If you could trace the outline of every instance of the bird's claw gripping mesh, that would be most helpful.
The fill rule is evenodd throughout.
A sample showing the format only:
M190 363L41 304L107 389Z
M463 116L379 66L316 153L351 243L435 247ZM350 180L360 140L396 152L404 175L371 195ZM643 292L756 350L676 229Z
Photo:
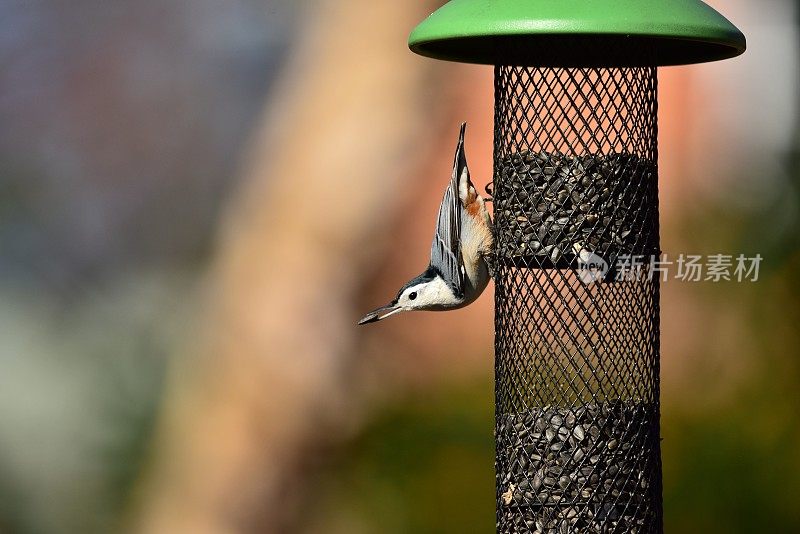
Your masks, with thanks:
M569 533L574 532L661 532L662 526L659 426L659 280L651 275L650 257L658 253L657 143L657 82L655 68L565 69L497 66L495 73L494 203L496 244L496 472L497 528L499 532ZM607 274L599 282L578 268L578 261L595 264ZM637 257L637 272L622 273L614 266Z

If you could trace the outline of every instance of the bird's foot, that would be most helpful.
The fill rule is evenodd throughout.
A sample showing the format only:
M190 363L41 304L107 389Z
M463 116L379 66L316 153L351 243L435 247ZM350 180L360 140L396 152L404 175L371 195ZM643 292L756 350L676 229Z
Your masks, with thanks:
M483 257L485 262L487 266L488 274L489 272L490 277L494 278L498 271L497 264L497 259L496 255L493 251L484 254Z
M493 182L491 182L486 185L485 190L487 197L484 197L484 201L487 202L493 202L493 196L494 198L493 189Z

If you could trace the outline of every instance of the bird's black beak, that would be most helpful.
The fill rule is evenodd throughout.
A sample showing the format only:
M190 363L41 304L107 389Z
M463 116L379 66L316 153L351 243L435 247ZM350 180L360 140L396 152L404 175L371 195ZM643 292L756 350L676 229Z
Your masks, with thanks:
M403 310L399 307L395 301L385 306L380 307L366 314L358 323L358 325L363 325L379 321Z

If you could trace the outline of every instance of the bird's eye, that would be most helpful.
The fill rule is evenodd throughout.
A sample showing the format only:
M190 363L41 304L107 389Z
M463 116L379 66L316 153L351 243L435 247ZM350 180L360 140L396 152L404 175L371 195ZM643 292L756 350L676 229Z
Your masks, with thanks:
M417 293L415 292L411 292L408 296L409 299L411 300L415 300L417 296Z

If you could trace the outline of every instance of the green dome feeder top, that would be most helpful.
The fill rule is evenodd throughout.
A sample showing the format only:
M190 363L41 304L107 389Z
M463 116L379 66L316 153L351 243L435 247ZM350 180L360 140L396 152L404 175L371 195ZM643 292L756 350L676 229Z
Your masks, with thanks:
M434 58L469 63L569 67L588 66L607 67L677 65L721 60L737 56L746 50L745 36L723 16L700 0L451 0L418 25L410 35L409 46L415 53Z

